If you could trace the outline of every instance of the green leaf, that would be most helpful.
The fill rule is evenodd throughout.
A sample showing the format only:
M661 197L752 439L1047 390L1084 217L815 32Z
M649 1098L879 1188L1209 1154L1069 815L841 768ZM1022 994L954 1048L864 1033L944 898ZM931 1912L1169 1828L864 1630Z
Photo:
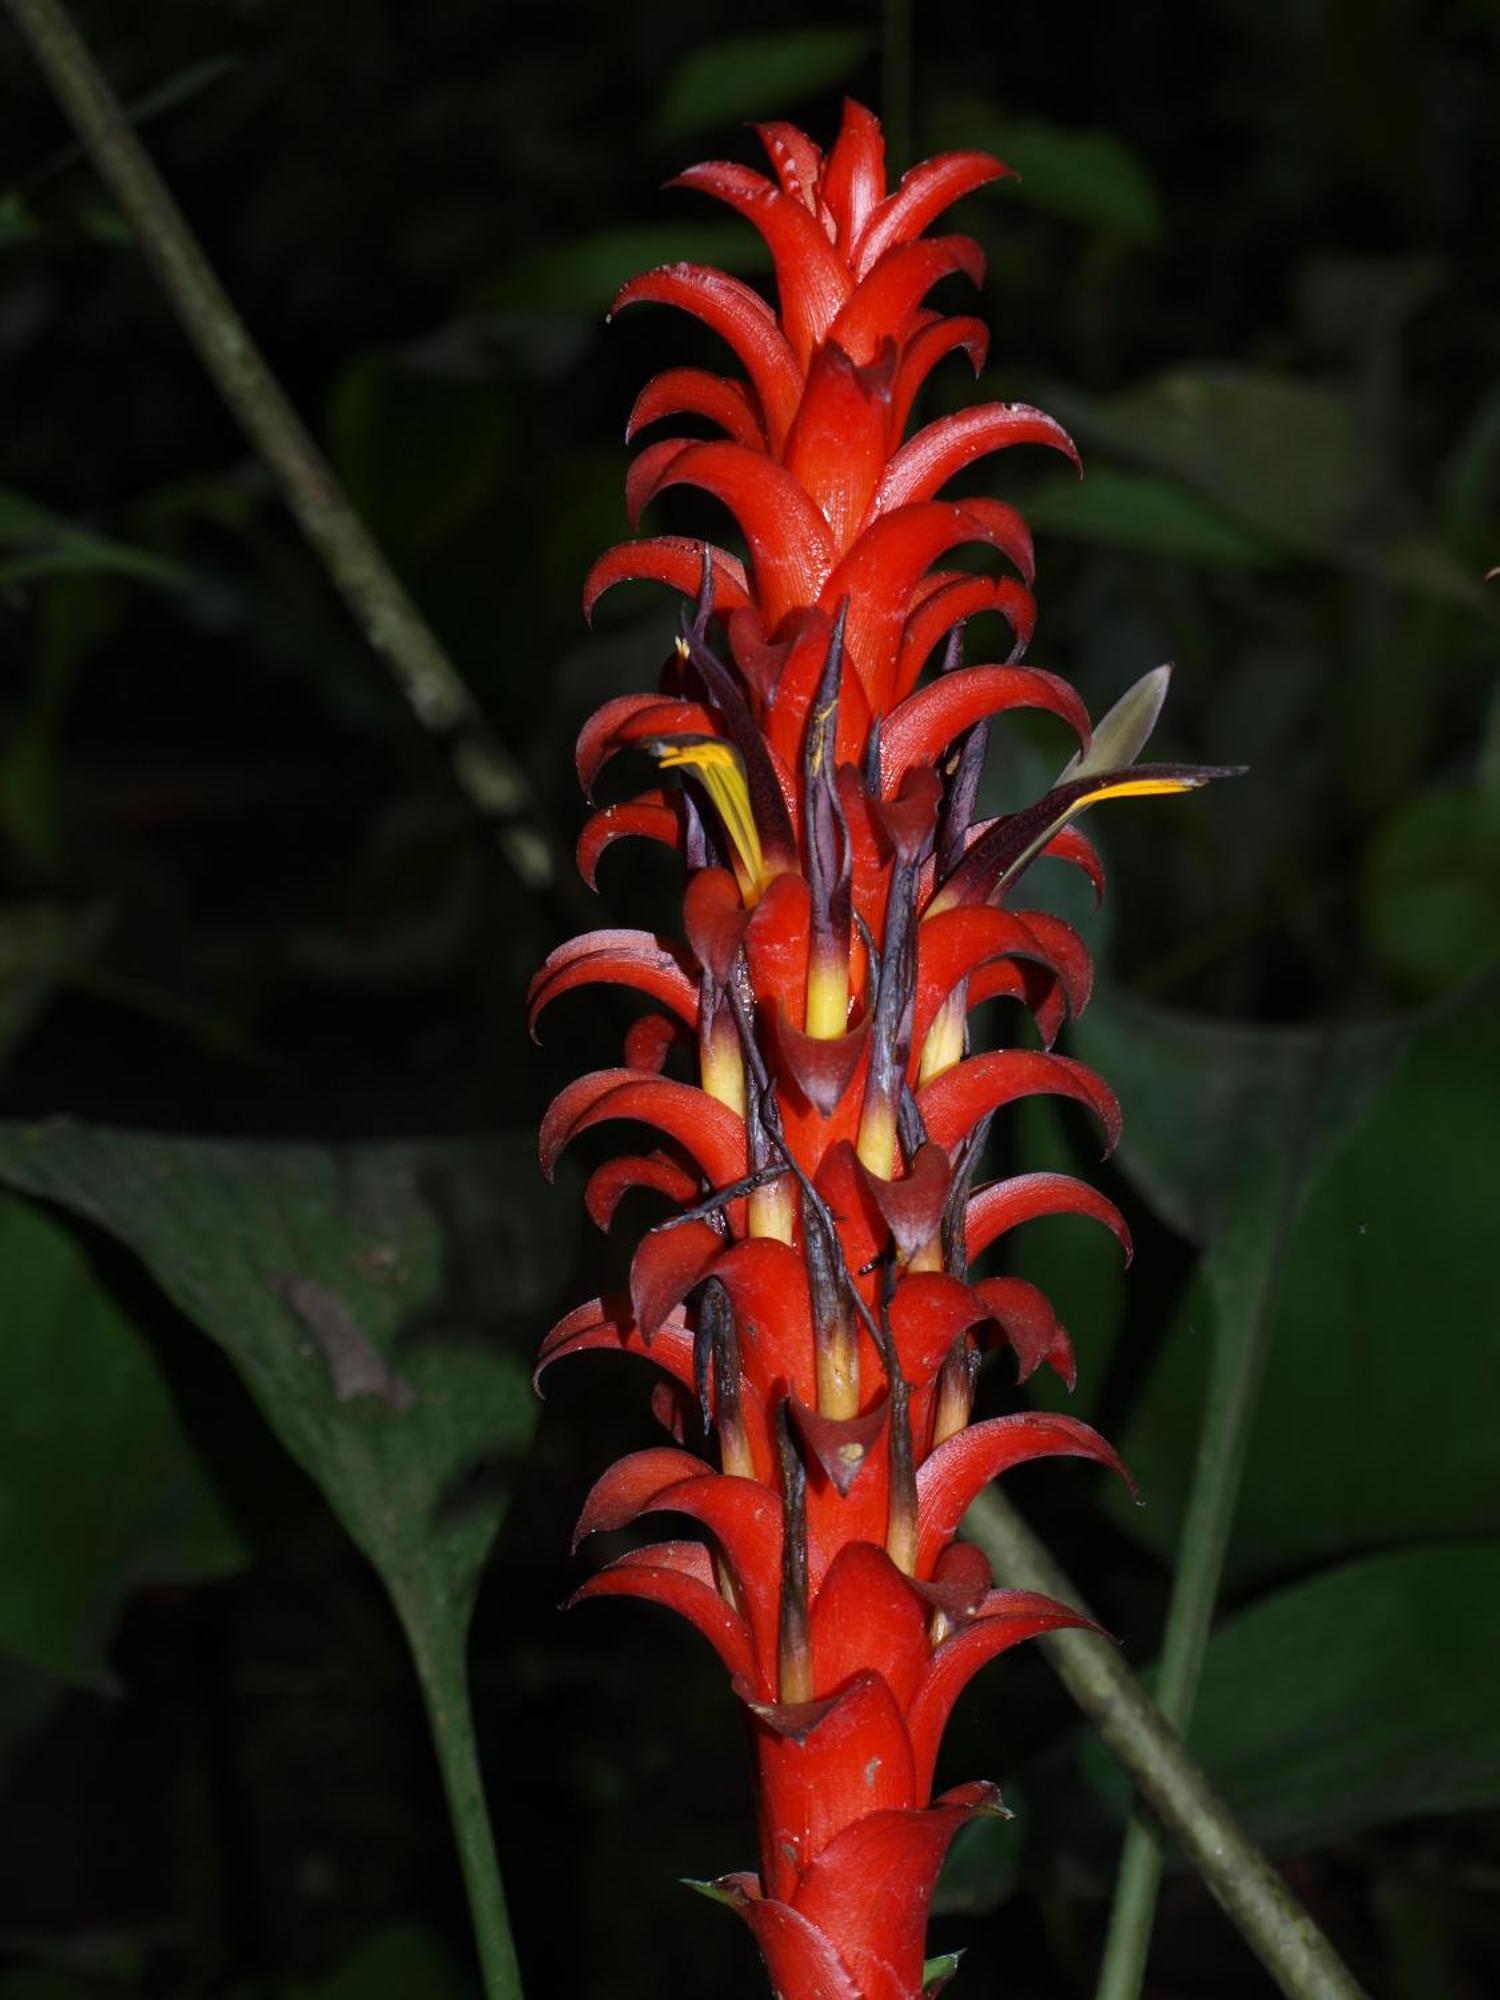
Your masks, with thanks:
M18 190L11 189L0 195L0 251L34 240L40 233L40 225L32 209Z
M942 145L990 150L1020 175L1010 198L1043 213L1082 224L1129 242L1156 243L1165 233L1165 211L1156 181L1142 160L1122 139L1107 131L1068 127L1038 118L1020 118L998 111L983 98L963 97L943 105L936 122Z
M1500 1072L1500 988L1492 980L1416 1033L1398 1072L1359 1123L1360 1101L1390 1063L1390 1043L1376 1031L1364 1031L1332 1058L1327 1103L1344 1106L1305 1165L1320 1170L1287 1252L1227 1569L1236 1582L1353 1553L1467 1535L1500 1533L1491 1411L1474 1386L1500 1378L1500 1320L1483 1250L1494 1214L1493 1078ZM1274 1096L1294 1087L1295 1074L1266 1047L1254 1053L1251 1031L1224 1031L1222 1076L1191 1061L1174 1086L1166 1046L1159 1051L1155 1102L1142 1068L1114 1067L1138 1150L1122 1162L1176 1225L1195 1235L1211 1220L1223 1177L1220 1155L1243 1140L1247 1173L1262 1174L1279 1125ZM1117 1511L1119 1525L1164 1555L1175 1545L1201 1414L1211 1293L1201 1278L1179 1311L1122 1443L1150 1504ZM1171 1175L1153 1153L1164 1126L1178 1131ZM1370 1074L1363 1082L1350 1061L1372 1033Z
M1009 1781L1004 1791L1012 1817L984 1814L961 1828L949 1851L936 1887L932 1906L934 1914L976 1917L991 1913L1009 1899L1019 1884L1027 1837L1029 1814L1024 1793Z
M181 587L188 582L187 572L179 566L149 552L76 526L10 488L0 488L0 553L0 583L0 589L50 576L107 573L122 574L159 585Z
M476 291L472 303L478 310L513 309L606 313L626 280L662 265L680 262L702 263L743 273L770 270L770 255L758 234L742 221L683 219L679 221L610 227L556 246L524 254Z
M1451 787L1411 799L1381 828L1371 845L1363 873L1361 903L1366 932L1379 959L1402 993L1423 1001L1467 982L1500 959L1500 827L1476 787Z
M1035 528L1099 546L1218 568L1249 570L1267 567L1278 559L1275 545L1185 485L1162 475L1092 465L1082 481L1065 474L1048 478L1027 498L1026 513Z
M428 371L392 353L370 352L355 357L341 372L329 397L326 425L329 453L341 478L382 542L410 558L421 557L449 540L491 500L504 476L512 430L510 405L496 384Z
M954 1951L928 1959L924 1964L922 1974L922 1993L930 1999L943 1991L958 1971L963 1951Z
M784 115L788 109L841 83L853 72L872 47L873 37L867 30L829 26L808 26L789 30L719 39L701 46L684 59L667 81L651 130L652 141L661 145L685 136L750 119Z
M1048 390L1048 405L1085 443L1181 482L1230 515L1245 532L1282 550L1339 562L1438 599L1483 612L1490 610L1477 579L1429 535L1416 530L1394 498L1371 431L1350 396L1290 376L1226 366L1177 368L1112 398L1094 398L1066 388Z
M1420 1548L1352 1563L1279 1591L1223 1622L1208 1646L1189 1746L1257 1842L1288 1851L1312 1848L1400 1818L1500 1805L1500 1713L1493 1694L1500 1677L1500 1544ZM1123 1802L1124 1790L1106 1756L1091 1749L1085 1760L1107 1794Z
M1075 752L1057 776L1057 784L1075 776L1114 772L1133 765L1152 734L1168 694L1172 670L1168 663L1149 670L1124 693L1094 726L1088 750Z
M240 1566L246 1552L213 1481L188 1436L153 1350L91 1268L86 1252L64 1225L31 1203L0 1194L0 1267L5 1273L5 1337L0 1343L0 1649L63 1680L95 1688L107 1683L106 1652L122 1598L143 1581L193 1581L225 1574Z
M570 1244L537 1174L530 1135L485 1145L411 1145L344 1148L232 1145L55 1126L0 1129L0 1179L98 1222L135 1249L167 1294L228 1353L280 1440L320 1487L389 1590L413 1651L433 1727L492 1997L519 1992L466 1698L465 1640L477 1584L536 1412L528 1377L536 1315L570 1258Z
M278 1980L270 1990L276 2000L466 2000L472 1985L459 1970L443 1943L416 1923L387 1924L367 1938L341 1965L319 1978ZM235 1987L226 2000L263 2000L265 1985Z
M1101 991L1073 1033L1075 1051L1110 1080L1125 1108L1125 1132L1118 1163L1158 1214L1178 1233L1199 1244L1209 1241L1247 1190L1253 1190L1280 1159L1290 1133L1303 1123L1310 1077L1320 1078L1319 1119L1301 1170L1309 1183L1332 1151L1374 1105L1405 1043L1409 1026L1399 1020L1338 1030L1282 1029L1204 1019L1153 1006L1115 990Z

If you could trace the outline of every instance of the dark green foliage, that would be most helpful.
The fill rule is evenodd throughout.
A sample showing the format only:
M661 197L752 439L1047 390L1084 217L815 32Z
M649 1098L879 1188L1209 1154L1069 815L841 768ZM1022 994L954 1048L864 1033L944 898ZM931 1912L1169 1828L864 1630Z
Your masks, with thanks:
M520 987L557 934L476 827L221 410L8 27L0 35L0 654L0 1183L0 2000L462 1995L473 1989L457 1872L407 1652L361 1552L450 1680L473 1609L477 1725L524 1975L544 2000L763 1991L751 1946L677 1879L749 1864L753 1841L729 1702L688 1638L638 1610L594 1606L565 1621L570 1517L610 1447L652 1442L636 1379L600 1360L557 1382L538 1428L524 1367L548 1310L619 1280L619 1256L538 1183L525 1131L565 1075L615 1058L627 1007L565 1001L538 1052L522 1032ZM1005 1253L1073 1322L1083 1373L1073 1407L1122 1439L1150 1504L1116 1511L1090 1482L1022 1473L1014 1490L1140 1663L1156 1656L1212 1346L1254 1322L1269 1340L1192 1741L1377 1995L1474 2000L1495 1988L1496 1744L1495 1004L1499 587L1500 296L1495 253L1497 7L1153 5L912 10L915 143L995 146L1024 177L965 206L990 255L988 395L1039 401L1077 430L1084 484L1015 453L985 483L1030 510L1040 550L1038 663L1075 677L1095 713L1159 659L1178 663L1155 754L1251 765L1233 787L1097 815L1112 877L1108 918L1036 875L1108 960L1100 998L1069 1044L1120 1088L1127 1142L1104 1176L1138 1236L1135 1269L1083 1221L1037 1223ZM536 9L459 0L395 9L170 3L79 17L291 395L566 838L579 823L568 751L587 710L652 675L673 628L660 598L621 590L585 643L575 606L587 561L624 530L622 424L648 367L716 357L672 314L602 317L618 283L644 264L696 256L763 278L755 238L660 180L696 156L753 157L743 119L789 114L827 136L844 87L880 103L880 17L867 6ZM966 1948L954 1994L1090 1989L1122 1805L1040 1658L1017 1657L965 1698L948 1762L1002 1780L1023 1814L957 1848L932 1949ZM1252 1997L1268 1990L1196 1883L1166 1885L1152 1990ZM1100 1170L1068 1118L1035 1106L996 1137L1003 1164ZM600 921L666 922L667 864L654 854L606 857ZM1046 730L997 733L993 808L1053 779L1067 748ZM724 525L670 495L663 530Z

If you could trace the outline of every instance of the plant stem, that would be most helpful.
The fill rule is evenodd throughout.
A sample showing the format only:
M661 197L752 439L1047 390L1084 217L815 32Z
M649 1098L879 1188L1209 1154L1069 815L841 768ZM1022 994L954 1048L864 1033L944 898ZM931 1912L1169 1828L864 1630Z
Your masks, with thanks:
M1363 1991L1267 1858L1252 1844L1228 1807L1214 1792L1178 1736L1107 1638L1075 1629L1046 1635L1039 1641L1074 1699L1093 1721L1105 1743L1289 2000L1364 2000ZM1006 1585L1043 1591L1084 1610L1080 1595L1011 1504L992 1488L971 1506L963 1531L988 1554Z
M420 724L442 744L460 788L496 831L502 851L522 883L531 891L565 897L571 871L560 865L556 842L541 822L525 773L498 740L433 632L393 573L261 354L60 0L5 0L5 5L103 180L112 192L204 367L273 475L304 534Z
M1250 1184L1217 1230L1203 1263L1213 1302L1211 1357L1202 1428L1179 1549L1155 1690L1157 1705L1174 1730L1186 1737L1193 1711L1270 1342L1280 1275L1299 1206L1307 1145L1320 1098L1319 1086L1310 1078L1298 1132L1290 1135L1278 1161ZM1165 1848L1157 1818L1137 1803L1127 1825L1095 2000L1137 2000L1145 1977Z
M522 1989L479 1764L468 1684L465 1638L442 1621L416 1611L402 1619L417 1668L460 1859L481 1968L485 2000L522 2000Z

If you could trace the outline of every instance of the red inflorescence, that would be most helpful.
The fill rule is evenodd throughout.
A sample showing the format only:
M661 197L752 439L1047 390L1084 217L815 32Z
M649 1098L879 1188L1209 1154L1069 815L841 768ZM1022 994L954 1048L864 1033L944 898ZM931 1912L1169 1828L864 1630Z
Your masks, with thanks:
M973 1185L992 1114L1036 1092L1077 1099L1114 1142L1119 1108L1101 1078L1051 1048L1061 1024L1088 999L1090 959L1067 924L1009 901L1030 860L1047 854L1103 877L1072 816L1103 796L1189 789L1210 772L1132 763L1147 728L1116 726L1096 753L1085 708L1065 680L1020 662L1035 623L1031 539L1017 511L996 499L940 500L949 477L982 456L1022 442L1077 456L1055 422L1026 405L988 403L905 434L925 377L955 349L984 365L985 328L923 303L945 276L982 274L974 241L922 233L949 203L1007 171L987 154L954 152L923 163L887 194L879 123L853 102L828 156L789 124L758 127L775 177L716 162L681 176L755 224L773 258L780 310L722 272L680 263L632 280L615 303L679 306L724 337L746 379L669 368L636 401L628 437L680 415L708 422L722 438L661 438L641 448L626 483L633 518L669 486L701 488L733 513L748 555L663 535L613 548L592 569L584 608L622 579L657 578L693 601L659 692L610 700L582 730L577 761L583 788L627 745L650 750L673 782L593 812L578 844L585 879L617 838L641 836L678 849L686 868L682 941L628 928L594 932L554 951L531 987L531 1014L589 981L633 986L656 1003L627 1036L624 1062L565 1088L542 1121L542 1164L604 1120L654 1128L656 1143L598 1167L584 1199L603 1229L629 1189L652 1189L674 1209L634 1250L628 1295L590 1301L552 1330L539 1366L585 1350L639 1354L660 1373L652 1405L676 1443L629 1455L594 1486L577 1533L623 1529L651 1512L687 1517L704 1535L632 1549L584 1584L578 1598L628 1594L671 1606L699 1628L728 1668L754 1744L761 1868L715 1885L750 1923L782 2000L909 2000L923 1991L926 1912L954 1832L999 1801L986 1783L931 1794L940 1736L956 1698L978 1667L1029 1636L1085 1621L1051 1599L994 1586L983 1556L954 1537L967 1505L989 1479L1025 1460L1072 1454L1125 1470L1099 1434L1068 1417L1029 1412L969 1421L983 1351L1007 1345L1023 1379L1044 1363L1072 1382L1070 1340L1041 1292L1015 1278L968 1279L968 1268L1003 1232L1042 1214L1081 1213L1129 1239L1115 1207L1082 1183L1050 1172ZM1050 793L1025 810L980 822L973 813L990 718L1019 707L1060 716L1080 750ZM995 994L1021 1001L1043 1046L969 1054L968 1010ZM961 665L964 622L997 611L1012 635L1004 662ZM965 544L991 544L1015 573L995 576L940 565ZM715 1461L682 1448L697 1406ZM667 1074L685 1051L697 1081Z

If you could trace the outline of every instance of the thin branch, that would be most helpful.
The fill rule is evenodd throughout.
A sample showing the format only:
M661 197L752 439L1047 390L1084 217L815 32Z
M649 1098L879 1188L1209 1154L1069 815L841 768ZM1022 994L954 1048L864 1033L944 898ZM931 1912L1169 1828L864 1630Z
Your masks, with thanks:
M441 743L462 792L496 830L502 853L527 889L566 902L572 875L542 820L525 774L494 734L444 649L390 568L258 349L113 92L59 0L5 0L5 5L104 182L113 194L203 365L273 475L304 534L374 650L381 656L419 724Z
M1269 1860L1254 1846L1111 1642L1096 1634L1075 1630L1046 1635L1040 1642L1073 1698L1095 1723L1099 1735L1289 2000L1364 2000L1363 1991ZM987 1553L1005 1585L1042 1591L1086 1611L1080 1595L1010 1503L991 1488L971 1506L963 1531Z

